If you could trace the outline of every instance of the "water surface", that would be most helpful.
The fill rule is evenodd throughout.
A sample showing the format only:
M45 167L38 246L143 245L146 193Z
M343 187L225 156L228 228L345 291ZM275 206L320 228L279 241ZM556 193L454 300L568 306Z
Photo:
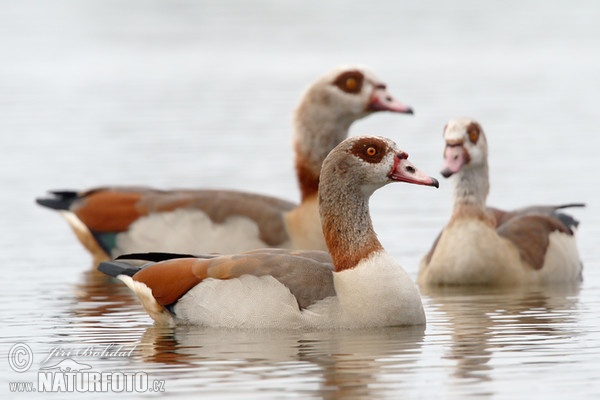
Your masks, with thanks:
M600 334L599 214L597 210L598 126L600 7L595 1L503 2L502 6L467 0L450 3L428 0L412 4L388 1L371 5L357 1L283 3L275 1L64 1L25 0L1 5L0 44L4 54L0 69L0 175L4 189L0 229L4 261L0 307L0 390L3 398L43 397L40 393L10 393L9 382L36 380L39 368L67 357L56 356L42 364L54 350L81 354L72 358L99 372L146 373L151 380L164 381L165 393L184 397L227 398L494 398L597 398L600 394L597 381ZM587 202L588 208L571 210L582 223L578 234L585 279L582 285L541 289L423 291L427 328L321 332L268 332L215 330L194 327L156 328L125 287L95 272L87 255L58 215L35 206L33 199L48 189L83 188L106 184L143 184L158 187L222 187L258 191L293 200L299 198L292 169L291 112L307 84L333 66L351 63L369 65L386 82L391 92L416 110L415 116L377 115L354 124L350 134L375 134L393 137L420 168L435 176L441 165L441 129L449 118L466 115L479 119L488 135L492 186L490 204L508 208L537 203ZM415 278L419 261L449 216L452 199L448 183L442 180L440 190L396 184L377 192L371 201L375 228L386 247ZM15 343L28 344L34 355L32 368L20 374L9 367L6 356ZM122 349L128 356L99 356L105 348ZM62 393L53 397L100 397L104 394ZM157 396L152 392L130 396Z

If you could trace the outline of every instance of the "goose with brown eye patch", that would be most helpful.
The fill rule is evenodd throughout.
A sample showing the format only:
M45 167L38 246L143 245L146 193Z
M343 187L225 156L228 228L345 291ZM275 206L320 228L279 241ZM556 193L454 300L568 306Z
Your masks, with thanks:
M326 245L319 219L317 201L321 166L328 153L347 136L351 125L356 121L378 112L412 114L412 109L394 98L385 88L385 84L370 70L356 66L335 67L307 87L294 112L293 164L300 193L300 204L258 193L197 188L182 190L157 190L146 187L105 187L81 191L55 191L49 196L36 200L41 205L60 212L75 232L77 237L94 258L94 265L103 260L109 260L121 254L152 250L185 252L191 254L207 252L235 253L254 248L267 247L326 250ZM371 142L353 152L365 161L368 157L364 152Z
M438 187L437 180L426 175L409 162L394 142L382 137L363 136L346 139L331 151L323 162L318 192L320 221L328 252L260 248L248 252L229 255L202 255L198 257L160 253L125 255L114 261L101 263L98 270L123 282L135 293L148 313L158 324L181 325L239 329L283 329L306 330L359 329L392 326L425 325L426 319L418 289L402 266L387 253L378 239L369 212L369 198L376 190L390 183L398 182ZM381 158L379 162L363 162L369 153Z
M477 121L467 118L448 121L444 130L445 145L443 154L444 162L441 173L446 178L454 177L450 182L453 187L454 199L453 209L449 221L435 240L430 250L421 261L418 278L419 284L424 287L472 285L513 287L519 285L527 288L537 285L577 284L582 279L582 266L575 237L578 222L561 209L569 207L581 207L581 203L540 206L530 206L510 211L491 207L486 203L490 189L488 158L488 146L485 131ZM516 183L527 170L523 167L513 178Z

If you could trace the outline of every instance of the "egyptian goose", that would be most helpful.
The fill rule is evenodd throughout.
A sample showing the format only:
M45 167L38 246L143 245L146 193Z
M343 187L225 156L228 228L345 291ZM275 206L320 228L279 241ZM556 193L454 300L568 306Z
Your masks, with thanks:
M485 134L480 124L473 120L464 118L450 121L444 128L445 143L443 177L452 177L454 193L454 206L451 218L434 243L431 249L421 262L418 277L419 285L493 285L500 286L576 282L582 280L582 266L576 245L574 230L578 225L578 221L558 210L568 207L583 206L583 204L571 204L555 206L534 206L512 211L505 211L485 206L489 188L487 153L488 148Z
M418 289L403 268L384 250L373 229L368 204L371 193L390 182L404 182L438 187L438 181L422 173L407 160L408 154L398 149L392 140L378 137L352 137L339 144L324 160L319 189L319 210L325 238L331 257L327 252L278 249L262 249L234 255L196 257L149 253L123 256L114 261L101 263L97 269L121 280L138 296L149 315L160 324L182 323L225 328L352 328L425 324L425 317ZM150 260L140 266L140 259Z
M125 253L155 251L198 253L208 252L233 253L260 247L272 247L298 249L326 249L318 218L317 193L321 164L330 150L347 137L350 126L353 122L375 112L384 111L412 114L412 110L392 97L384 84L369 70L357 67L339 67L326 74L311 85L304 94L294 116L295 135L294 139L295 165L302 202L298 205L291 202L263 195L225 190L157 190L144 187L103 187L82 192L62 191L51 192L52 197L36 199L38 204L60 211L68 222L80 241L93 256L96 263Z

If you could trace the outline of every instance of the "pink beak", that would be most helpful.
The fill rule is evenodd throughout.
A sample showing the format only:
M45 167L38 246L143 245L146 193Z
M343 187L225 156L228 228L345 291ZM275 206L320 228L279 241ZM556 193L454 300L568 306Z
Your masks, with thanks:
M437 188L439 187L439 183L436 179L429 176L417 169L408 159L408 154L403 152L399 152L394 159L394 166L389 176L393 181L403 182L420 185L433 186Z
M449 146L447 145L444 151L444 163L443 168L441 171L442 176L447 178L456 173L460 171L465 162L465 154L464 149L462 145L457 145Z
M397 100L389 93L384 85L381 85L376 87L372 94L371 99L367 107L368 110L373 111L387 111L400 113L413 114L412 108L404 104Z

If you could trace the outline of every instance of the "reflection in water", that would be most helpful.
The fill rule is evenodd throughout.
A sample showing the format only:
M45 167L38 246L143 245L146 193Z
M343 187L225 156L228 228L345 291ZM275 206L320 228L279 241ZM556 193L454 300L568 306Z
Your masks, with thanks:
M205 365L210 364L210 373L217 376L221 373L240 375L249 374L255 385L257 379L284 379L318 381L319 387L318 391L323 398L333 398L349 396L371 398L384 369L387 374L394 372L401 377L409 372L410 366L417 361L424 333L424 327L396 328L354 331L350 330L307 332L285 331L229 330L193 327L178 327L172 328L153 326L146 329L139 346L140 354L146 362L186 367L201 363Z
M72 310L75 315L82 317L96 317L100 318L108 314L119 312L129 309L133 304L139 304L137 300L132 294L130 290L119 281L96 270L96 267L83 272L81 282L76 284L74 288L75 297L76 301L73 305Z
M574 326L576 315L575 310L578 300L579 284L558 287L543 287L508 290L485 288L428 288L421 291L430 301L430 307L444 314L451 332L452 341L448 352L444 358L456 361L454 377L475 382L485 382L491 380L492 365L490 361L501 351L529 351L549 340L571 338L575 333L564 327Z
M59 313L52 318L61 322L52 328L48 346L58 346L71 344L76 347L93 345L97 344L126 345L130 346L135 344L149 319L130 290L118 281L99 272L94 268L82 272L78 283L74 284L71 291L71 295L64 298L66 302ZM109 327L106 321L110 321Z

